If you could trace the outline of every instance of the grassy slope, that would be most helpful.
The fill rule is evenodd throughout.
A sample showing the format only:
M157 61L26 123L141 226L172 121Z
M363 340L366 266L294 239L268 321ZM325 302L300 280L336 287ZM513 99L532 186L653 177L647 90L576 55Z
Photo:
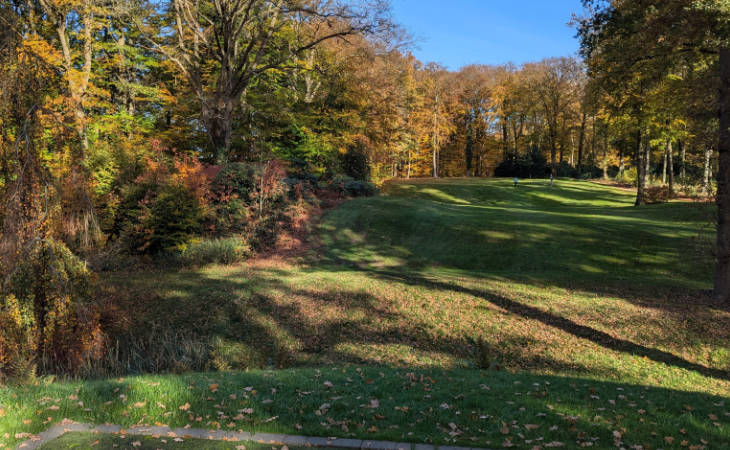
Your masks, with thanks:
M321 225L323 245L295 264L277 261L176 273L132 274L117 274L111 280L129 287L129 307L139 328L188 332L213 348L207 366L220 369L242 369L247 367L360 364L381 365L364 391L333 370L329 375L336 386L351 384L341 395L355 405L370 388L382 389L376 398L394 397L379 421L373 411L361 418L359 407L339 412L333 420L351 419L347 433L404 440L430 439L444 443L453 422L461 433L452 437L467 445L496 445L504 440L501 423L540 424L540 436L575 443L583 426L606 444L612 441L612 431L624 432L631 443L648 442L668 448L663 436L674 436L678 446L684 438L677 430L684 428L691 443L730 441L727 411L730 393L730 312L709 303L703 291L710 287L709 208L687 203L633 208L631 193L590 183L562 182L552 190L542 181L526 182L516 189L506 180L452 180L393 184L387 188L387 196L352 201L327 215ZM340 428L311 413L334 396L300 397L303 414L278 401L267 406L278 421L267 424L263 416L244 427L296 432L298 423L310 434L330 433ZM300 369L292 371L190 377L231 377L231 389L240 390L248 383L284 378L278 390L322 392L315 372ZM38 430L43 412L26 427L20 421L49 390L73 388L57 384L50 387L9 393L0 404L13 405L0 431ZM441 380L432 387L432 398L402 390L403 376L414 369ZM408 420L397 416L395 406L430 412L414 421L415 435L408 435ZM185 393L189 377L160 378L170 396ZM524 375L463 370L481 362L492 362ZM119 411L111 410L86 420L136 423ZM576 420L575 430L565 429L565 419L550 412L548 404ZM534 382L543 387L547 381L551 387L546 397L527 394ZM633 399L620 399L619 387L635 393ZM163 411L149 411L146 420L163 419ZM190 394L205 393L204 382ZM481 390L486 376L492 391ZM147 383L149 378L135 379L136 385ZM215 418L215 409L200 407ZM553 437L546 431L560 424ZM404 372L386 367L409 367ZM455 408L440 410L443 402ZM522 443L512 430L508 436Z

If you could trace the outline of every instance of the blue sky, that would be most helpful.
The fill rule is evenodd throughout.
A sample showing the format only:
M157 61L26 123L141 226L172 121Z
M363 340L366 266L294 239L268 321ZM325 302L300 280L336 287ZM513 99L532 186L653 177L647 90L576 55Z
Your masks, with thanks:
M422 62L438 62L454 70L472 63L493 64L512 62L519 64L554 56L570 56L578 51L578 42L575 38L575 30L567 25L573 12L580 13L582 9L580 0L398 0L392 0L394 19L408 30L417 40L414 53Z

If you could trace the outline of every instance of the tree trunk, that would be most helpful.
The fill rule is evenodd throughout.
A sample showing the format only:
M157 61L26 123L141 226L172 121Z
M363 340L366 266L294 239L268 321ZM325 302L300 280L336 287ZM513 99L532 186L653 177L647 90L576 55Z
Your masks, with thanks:
M591 161L592 167L596 167L597 156L596 151L596 144L597 134L596 119L594 115L592 118L592 126L591 149Z
M718 148L719 158L719 167L717 175L717 202L718 210L717 243L716 255L717 255L714 291L715 297L726 302L730 299L730 48L721 48L720 53L720 73L721 77L720 98L720 127Z
M233 116L234 108L234 102L233 98L229 98L221 102L224 104L218 107L204 103L202 111L202 119L208 135L211 147L214 153L215 161L218 164L224 164L229 160L232 143Z
M669 144L668 144L664 151L663 158L662 180L662 185L665 185L667 181L668 158L668 154Z
M503 144L504 158L507 159L509 154L509 143L508 130L506 120L503 116L502 121L502 130Z
M556 141L557 137L556 137L554 128L550 126L549 132L550 136L551 154L551 171L553 178L557 178L557 174L556 155L557 154Z
M472 173L473 153L473 147L474 149L473 140L473 125L469 124L467 131L465 150L466 176L467 177L471 177Z
M579 137L578 152L578 159L577 163L579 174L582 174L583 160L584 145L586 124L587 118L587 113L583 112L581 124Z
M412 153L409 147L408 153L407 178L408 179L410 179L411 175L411 163Z
M641 124L637 131L637 143L636 141L637 148L636 152L637 166L637 195L635 203L635 206L637 206L645 204L645 199L644 192L646 184L646 179L645 170L646 172L645 158L646 152L644 152L643 144L643 138Z
M681 158L681 165L680 178L682 185L686 184L686 147L683 142L684 141L679 141L680 150Z
M606 131L606 133L604 137L603 156L603 179L606 180L608 179L608 162L607 158L608 154L608 131Z
M624 156L623 146L619 146L619 165L617 178L621 179L622 180L624 176L625 171L625 167Z
M669 188L670 196L673 197L674 195L674 181L675 183L674 174L674 166L673 151L673 147L671 139L669 139L667 147L668 160L669 180Z
M645 134L644 146L645 152L645 161L644 159L646 165L644 173L644 185L646 189L651 183L651 145L649 141L649 134L648 129Z
M711 167L713 148L708 146L705 151L704 162L703 188L704 194L709 197L711 195L712 191L711 181L712 171Z

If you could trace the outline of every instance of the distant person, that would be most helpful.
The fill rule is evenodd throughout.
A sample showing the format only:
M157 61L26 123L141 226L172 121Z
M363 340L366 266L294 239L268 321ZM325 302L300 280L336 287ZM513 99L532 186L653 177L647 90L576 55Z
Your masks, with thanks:
M554 179L553 176L553 175L551 172L550 177L550 185L552 188Z
M514 181L514 186L517 187L518 185L519 180L518 177L515 177L513 181Z

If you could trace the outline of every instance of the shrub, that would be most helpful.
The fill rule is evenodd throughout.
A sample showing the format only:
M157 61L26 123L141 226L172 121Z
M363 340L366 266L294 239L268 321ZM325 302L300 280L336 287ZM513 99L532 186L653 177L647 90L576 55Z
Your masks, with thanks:
M668 186L653 186L645 188L645 199L647 203L652 204L665 203L672 199L672 193Z
M230 237L232 238L214 239L205 239L191 242L184 250L182 254L182 260L184 264L191 265L201 266L209 264L231 264L245 260L251 253L251 248L244 238L240 237Z
M76 373L84 359L97 356L103 347L103 338L97 314L91 303L93 278L83 262L73 255L64 244L52 240L39 240L31 249L24 259L9 276L0 297L0 314L3 326L0 330L0 378L22 380L32 376L36 367L43 373Z
M527 154L518 155L505 159L495 170L495 176L500 177L539 178L545 177L549 172L546 159L539 150L533 149Z
M344 184L344 190L347 195L354 197L361 197L372 196L376 194L377 190L376 186L372 183L364 181L354 180L353 181L349 181Z
M211 184L214 200L219 203L228 201L234 198L241 199L244 203L248 202L254 189L256 170L254 166L246 163L230 163L223 167Z
M186 187L181 185L149 185L129 190L130 197L124 202L128 205L123 216L128 219L122 227L121 236L131 250L135 252L154 254L166 251L172 251L180 247L202 231L203 211L198 201Z
M172 250L187 242L202 231L202 211L197 199L185 188L181 186L165 186L152 204L149 215L143 222L143 226L149 233L143 248L153 253L165 250Z

